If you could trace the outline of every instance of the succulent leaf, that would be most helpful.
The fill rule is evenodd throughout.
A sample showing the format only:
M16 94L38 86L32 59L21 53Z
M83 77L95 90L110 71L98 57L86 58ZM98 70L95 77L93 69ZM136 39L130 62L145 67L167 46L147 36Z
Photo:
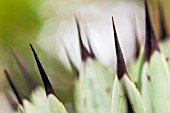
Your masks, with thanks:
M149 57L148 58L145 63L142 70L142 90L141 88L142 96L143 100L146 107L146 112L149 113L160 113L169 112L169 105L168 103L170 94L169 89L170 91L170 73L168 68L168 64L165 57L160 51L158 44L156 40L152 26L150 21L147 3L145 0L146 19L146 26L151 26L150 27L146 27L146 32L151 35L148 35L146 35L146 44L150 45L150 49L148 49L145 45L145 56ZM150 34L154 34L152 35ZM149 22L149 25L148 24ZM149 55L146 55L147 54Z
M142 90L142 96L145 104L148 105L148 101L150 101L151 105L150 103L151 108L146 109L148 113L152 113L152 112L156 113L165 112L169 112L170 108L168 107L170 106L169 101L170 91L169 93L170 87L170 74L169 70L168 65L164 56L158 52L154 52L154 53L151 58L148 68L148 73L145 72L145 70L143 70L143 85L144 83ZM145 81L149 76L149 80ZM148 91L149 89L149 93Z
M50 113L67 113L67 112L64 106L61 102L61 101L58 100L54 95L50 94L49 96L48 94L47 100L48 98L49 108Z
M76 81L75 84L74 98L75 102L74 103L76 111L76 113L101 113L105 112L106 113L110 113L112 91L112 87L114 79L114 77L113 72L112 72L98 61L97 60L87 59L87 60L84 64L83 62L82 68L80 72L80 76L79 81ZM104 104L101 104L102 103Z
M140 94L135 85L130 79L127 72L123 56L119 43L118 38L116 31L116 28L114 23L114 19L112 17L113 27L115 42L116 53L117 59L117 75L114 82L112 97L112 109L111 113L128 113L129 108L128 104L129 106L130 103L132 111L134 111L136 113L146 113L144 105ZM128 103L127 102L128 100Z

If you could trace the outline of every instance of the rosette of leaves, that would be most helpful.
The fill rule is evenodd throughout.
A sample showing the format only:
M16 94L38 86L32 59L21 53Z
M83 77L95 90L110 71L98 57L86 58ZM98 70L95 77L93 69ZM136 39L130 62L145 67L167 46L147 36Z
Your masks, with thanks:
M123 55L120 44L119 45L118 35L116 31L116 26L112 17L113 27L114 39L116 51L117 65L116 75L114 76L113 72L108 68L98 61L94 54L89 42L89 50L84 46L81 35L82 30L77 16L75 16L76 20L78 35L79 36L80 50L82 62L81 69L78 71L74 64L73 64L68 56L73 72L78 76L74 81L73 99L74 109L74 113L168 113L170 110L169 98L170 96L170 74L168 66L168 63L164 54L160 49L150 20L147 1L145 0L145 14L146 36L145 46L141 50L139 57L137 61L138 66L134 64L136 72L133 74L137 76L136 81L132 80L130 75L127 71ZM67 113L67 112L59 97L55 92L53 87L48 78L41 64L35 51L31 45L31 47L43 82L45 90L42 87L35 85L33 81L32 83L30 78L27 78L31 84L27 85L32 89L31 91L31 95L28 99L24 98L18 89L16 88L7 71L5 69L5 73L10 84L17 97L19 104L17 105L18 113Z

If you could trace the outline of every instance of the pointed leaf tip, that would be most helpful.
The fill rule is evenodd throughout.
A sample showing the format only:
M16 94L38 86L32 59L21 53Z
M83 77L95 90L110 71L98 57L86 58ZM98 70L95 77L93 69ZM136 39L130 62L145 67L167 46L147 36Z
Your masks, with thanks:
M49 79L48 80L48 76L47 76L45 71L36 53L32 45L30 44L31 49L32 51L37 64L41 77L45 88L46 93L47 97L49 94L53 94L54 95L60 100L56 93L55 94L54 88L53 88L51 83Z
M23 105L23 101L24 97L20 91L18 90L10 77L10 76L7 70L5 69L4 68L4 73L9 83L9 84L11 87L13 91L16 96L19 103L19 104Z
M115 41L115 45L117 60L117 75L119 80L122 78L125 73L127 73L127 72L124 59L123 54L121 50L120 44L119 43L117 34L115 25L114 20L114 19L112 16L113 29Z
M160 37L158 38L161 38L159 39L163 41L167 39L168 35L166 25L164 11L162 5L162 4L159 0L158 3L158 7L159 17L159 21L160 27L159 25L160 29Z
M145 26L146 31L145 46L145 50L144 57L145 61L149 61L151 56L154 51L160 51L157 40L155 34L154 29L153 29L149 14L148 5L146 0L145 1L145 23L146 21Z
M82 31L81 26L80 28L80 23L76 14L75 15L75 19L78 33L79 42L80 46L80 50L81 56L82 61L86 61L88 57L92 58L93 60L95 58L94 53L91 53L92 52L92 48L90 51L91 52L89 52L85 46L84 46L81 35ZM88 43L89 45L89 42Z
M23 74L23 78L24 77L27 84L28 84L29 90L30 92L34 91L37 87L38 85L34 82L29 73L27 69L23 59L16 49L12 49L14 50L12 52L15 59L20 69Z

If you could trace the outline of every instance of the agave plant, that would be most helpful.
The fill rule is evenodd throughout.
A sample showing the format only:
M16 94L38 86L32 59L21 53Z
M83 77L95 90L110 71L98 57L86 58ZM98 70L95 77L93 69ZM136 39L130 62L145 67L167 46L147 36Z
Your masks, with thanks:
M164 52L160 47L155 34L150 18L147 1L145 0L145 22L146 35L145 46L141 47L139 55L135 63L132 63L130 67L127 68L124 60L124 56L121 49L121 45L119 43L119 35L116 30L116 24L114 19L112 16L112 21L114 37L114 41L116 50L117 66L116 75L112 69L108 68L97 59L91 47L90 41L88 42L89 50L84 46L81 35L82 31L78 16L76 14L75 18L79 39L81 58L82 63L79 71L71 60L68 54L67 54L72 71L76 77L74 83L73 94L69 94L74 96L72 101L75 113L168 113L170 110L169 98L170 96L170 69L168 65L169 61L167 60L168 54L164 55ZM12 102L11 103L16 109L16 113L65 113L69 112L64 106L63 102L55 91L39 59L37 54L34 49L32 45L30 44L31 49L33 53L38 68L44 85L44 89L42 86L38 86L32 79L26 70L22 65L19 59L17 60L26 79L29 88L31 93L29 97L24 97L23 95L15 85L9 74L6 69L4 72L17 98L18 102L12 101L12 97L8 100ZM87 38L90 37L86 33ZM164 38L168 35L163 35ZM18 58L16 55L16 59Z

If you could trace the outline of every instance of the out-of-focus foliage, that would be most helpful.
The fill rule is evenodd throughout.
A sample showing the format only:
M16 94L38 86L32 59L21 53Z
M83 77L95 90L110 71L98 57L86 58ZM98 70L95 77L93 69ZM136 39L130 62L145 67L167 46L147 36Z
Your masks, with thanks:
M37 36L38 37L42 27L44 20L54 14L51 10L50 6L49 5L46 0L18 0L0 0L0 55L1 53L0 60L0 76L2 76L0 80L1 85L3 83L2 68L6 68L10 69L10 71L14 73L14 78L17 77L17 81L21 81L18 84L24 87L24 80L18 75L21 75L19 70L17 66L15 65L16 63L12 54L12 49L15 48L19 51L24 58L25 62L30 73L34 75L36 74L32 67L33 63L33 61L31 62L30 60L31 58L29 49L28 44L33 41L36 45Z

